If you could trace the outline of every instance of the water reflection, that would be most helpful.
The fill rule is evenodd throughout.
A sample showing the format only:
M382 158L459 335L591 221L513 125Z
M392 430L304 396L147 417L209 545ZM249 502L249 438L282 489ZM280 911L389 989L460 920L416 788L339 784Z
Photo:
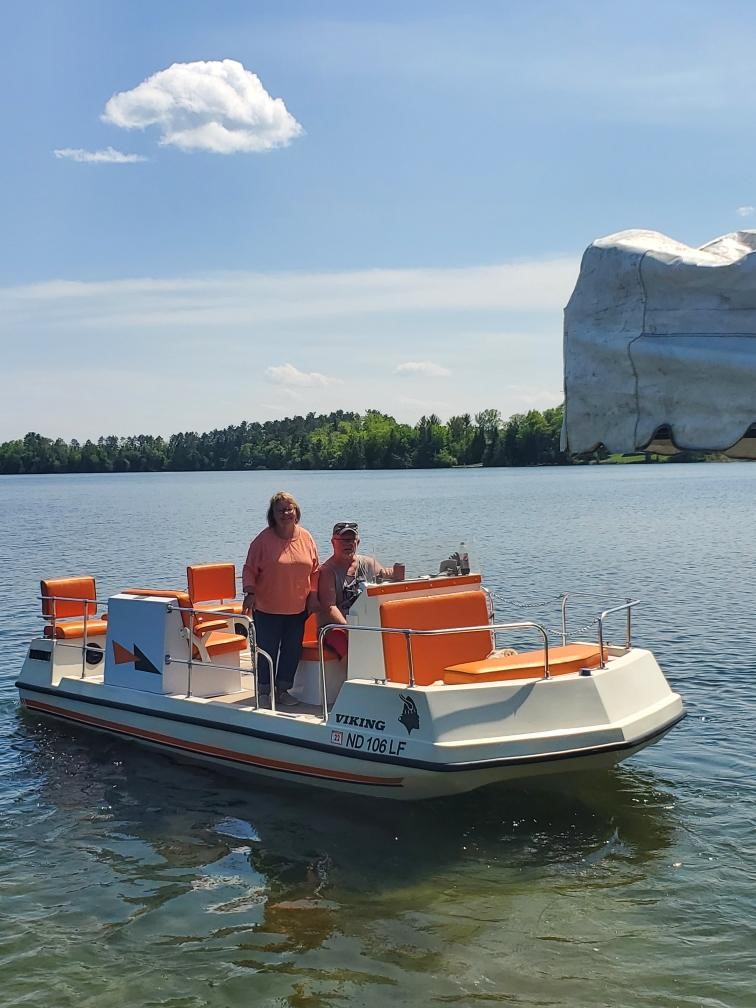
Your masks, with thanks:
M631 766L605 771L564 776L526 786L499 785L465 795L413 804L360 798L257 778L220 775L210 769L181 764L162 754L80 729L32 720L20 714L16 735L25 740L18 771L39 784L40 816L51 813L72 842L114 872L163 879L176 872L197 891L213 892L228 913L264 902L276 915L300 913L306 909L326 912L359 895L380 895L423 885L427 879L469 873L471 885L483 864L502 880L553 871L570 873L609 856L638 866L671 845L677 826L673 799L656 778Z
M471 982L495 946L524 942L522 968L527 968L529 942L542 935L555 900L563 900L576 920L559 925L571 931L585 915L601 914L608 888L633 887L680 831L674 802L660 780L631 766L611 772L559 777L550 786L496 787L453 798L414 804L356 798L252 777L236 778L175 761L161 753L92 732L20 714L10 717L8 790L17 797L0 825L0 858L12 867L12 874L0 873L0 882L29 941L43 949L48 931L68 937L50 950L46 970L65 971L93 956L117 989L123 961L140 963L130 980L150 1003L148 992L171 975L186 992L208 972L224 976L224 992L241 977L255 975L256 990L291 998L345 984L354 991L374 990L373 1004L382 1004L386 984L399 983L422 1002L429 976L439 978L437 994L456 988L461 969ZM242 986L228 1004L246 1004L250 993ZM465 949L466 967L449 955L452 948Z

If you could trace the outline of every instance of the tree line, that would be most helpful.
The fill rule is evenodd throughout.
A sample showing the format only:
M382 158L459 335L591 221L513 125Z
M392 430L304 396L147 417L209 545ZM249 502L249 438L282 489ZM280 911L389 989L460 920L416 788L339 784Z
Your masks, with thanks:
M564 465L572 461L558 450L563 411L561 406L543 411L533 410L503 420L499 410L487 409L474 415L460 414L443 423L437 415L422 416L415 425L400 423L390 416L372 409L362 414L338 410L327 415L313 414L263 422L247 422L206 433L184 432L165 438L145 434L125 437L109 436L84 442L53 439L31 432L21 439L0 443L0 474L24 474L286 469L333 470L439 468L476 465L497 466Z

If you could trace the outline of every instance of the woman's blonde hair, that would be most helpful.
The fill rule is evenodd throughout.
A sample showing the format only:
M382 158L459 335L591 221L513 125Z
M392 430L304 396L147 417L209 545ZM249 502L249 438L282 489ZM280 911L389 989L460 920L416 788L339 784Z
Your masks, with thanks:
M301 510L299 505L295 498L290 493L283 491L279 491L271 498L267 514L267 522L269 527L273 528L275 525L275 506L282 503L290 504L294 507L296 515L296 522L298 523L301 517Z

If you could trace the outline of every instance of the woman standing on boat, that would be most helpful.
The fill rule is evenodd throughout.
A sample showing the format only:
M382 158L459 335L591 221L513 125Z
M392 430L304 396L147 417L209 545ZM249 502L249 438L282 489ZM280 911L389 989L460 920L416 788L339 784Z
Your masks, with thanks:
M318 609L318 581L319 561L315 543L310 533L299 525L301 510L292 494L281 491L272 496L267 513L268 526L250 544L242 575L244 595L243 612L253 616L258 646L272 656L275 673L276 703L284 706L296 704L296 699L289 694L301 654L304 626L308 614ZM270 695L269 663L261 657L258 661L258 684L261 696Z

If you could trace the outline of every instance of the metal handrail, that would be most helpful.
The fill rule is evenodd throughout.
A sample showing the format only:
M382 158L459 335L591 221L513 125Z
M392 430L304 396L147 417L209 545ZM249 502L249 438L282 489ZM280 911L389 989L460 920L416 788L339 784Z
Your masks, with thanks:
M544 648L544 679L550 679L548 630L541 624L531 621L519 621L507 623L489 623L477 626L440 628L431 630L348 625L331 623L319 628L318 637L323 723L328 723L328 706L324 647L326 634L333 629L339 629L348 635L355 631L385 634L400 634L404 636L407 651L408 687L415 687L414 663L412 649L412 637L489 631L495 645L498 631L533 629L542 635ZM268 664L271 688L271 710L275 713L274 663L271 655L257 645L254 621L245 614L230 613L222 610L199 610L170 603L166 607L168 612L175 611L189 614L188 640L187 675L187 697L191 696L192 669L195 662L193 655L193 641L196 615L215 617L246 624L249 643L256 709L260 707L259 698L258 659L261 655ZM625 603L605 609L597 616L600 667L605 669L604 650L604 621L611 615L621 612L626 612L626 651L631 649L631 610L641 601L628 599ZM57 643L53 632L52 647L82 647L82 679L86 674L88 605L94 603L97 607L97 600L49 596L37 596L42 600L79 602L84 604L84 632L82 644ZM567 602L570 595L590 595L584 592L563 593L561 601L562 623L562 644L567 644L566 615ZM238 667L202 660L195 663L205 667L236 671ZM182 660L166 654L165 664ZM55 626L55 617L43 616L43 620ZM375 677L376 683L386 683L385 670L383 678Z
M77 602L91 604L97 606L106 607L107 601L102 601L95 598L82 598L67 596L37 595L37 599L42 602L49 601L58 601ZM41 618L46 619L52 618L41 613Z
M599 644L601 648L602 662L601 667L604 668L603 657L603 620L609 615L621 611L627 610L625 650L631 650L631 608L639 604L641 600L626 599L625 603L606 609L595 618L598 626ZM567 644L567 634L566 617L567 601L570 596L591 597L595 593L579 592L564 593L561 597L561 634L563 646Z
M635 606L639 604L640 600L629 600L624 604L612 607L601 612L598 617L598 637L601 668L605 667L604 655L603 632L603 623L606 617L617 612L626 611L626 637L625 648L628 652L631 647L631 609Z
M522 622L496 623L467 627L454 627L429 630L364 626L355 626L347 624L327 624L320 628L318 636L318 643L321 672L321 685L323 705L323 719L327 724L328 714L326 692L324 649L324 637L329 630L334 629L345 631L348 635L353 632L370 632L382 634L404 634L407 647L408 669L408 687L415 687L411 640L415 636L434 636L455 633L467 633L487 631L495 635L497 631L528 629L536 630L542 635L544 646L544 679L550 679L548 631L542 625L531 621ZM375 683L386 683L385 674L383 679L375 679Z
M98 599L65 596L40 595L36 597L43 603L48 602L65 601L82 603L84 607L83 616L84 627L81 647L82 661L80 678L86 678L86 658L88 647L88 637L89 605L94 604L96 610L98 606ZM52 616L46 616L43 612L40 617L49 625L53 627L51 638L52 643L51 650L51 656L53 663L56 647L65 646L76 647L80 645L58 645L55 633L55 628L58 618L55 612L54 604ZM99 603L101 607L107 604Z
M272 656L266 651L258 647L256 636L256 628L253 619L248 618L248 623L247 634L249 642L255 695L255 708L259 708L259 691L257 662L260 655L267 661L269 668L269 675L271 706L272 711L276 712L275 701L274 668Z
M222 618L228 621L233 620L247 625L247 635L250 642L255 699L254 708L259 708L259 686L257 668L257 657L262 656L267 662L270 669L270 681L273 682L273 660L267 652L257 646L254 621L244 614L230 613L221 609L216 610L198 609L170 604L166 606L168 612L175 611L189 614L189 635L188 644L194 638L195 620L197 615ZM81 678L86 678L86 657L89 649L87 625L90 619L87 609L88 605L93 604L98 608L107 609L107 602L89 598L76 598L69 596L47 596L38 595L38 601L56 601L77 602L84 605L84 632L81 643L58 641L53 633L51 644L53 655L56 648L74 648L81 651L82 659ZM191 697L191 683L193 666L197 664L207 668L215 668L232 671L236 671L238 667L214 662L195 661L193 657L193 647L189 646L186 660L187 670L187 697ZM40 614L40 618L47 624L55 627L56 617ZM164 664L168 665L175 661L185 661L166 653ZM272 689L271 709L275 711L275 691Z
M561 601L561 629L562 645L566 647L567 641L566 612L567 605L568 593L565 592L562 596Z
M81 671L78 676L81 678L87 678L86 671L87 654L104 656L104 652L97 643L91 643L88 639L88 635L84 635L79 639L66 640L64 639L59 640L53 636L49 639L51 646L50 659L54 664L56 651L68 649L79 651L82 657L82 662ZM93 662L93 664L99 664L99 657L97 662Z
M236 621L246 624L251 657L255 699L254 707L258 710L260 697L257 664L257 659L260 655L267 661L270 670L271 696L271 710L276 712L274 682L273 661L271 656L257 645L254 621L247 614L231 613L221 610L198 609L169 604L166 608L168 612L175 611L189 614L190 625L189 630L189 643L187 663L187 697L191 696L191 678L193 665L198 664L205 668L216 668L235 671L236 667L208 661L194 661L192 641L194 637L194 624L196 615L224 618L228 621ZM169 664L174 660L171 655L165 655L165 663Z
M487 587L481 584L480 587L486 597L487 603L487 609L489 616L489 621L492 623L495 615L495 608L492 594Z

